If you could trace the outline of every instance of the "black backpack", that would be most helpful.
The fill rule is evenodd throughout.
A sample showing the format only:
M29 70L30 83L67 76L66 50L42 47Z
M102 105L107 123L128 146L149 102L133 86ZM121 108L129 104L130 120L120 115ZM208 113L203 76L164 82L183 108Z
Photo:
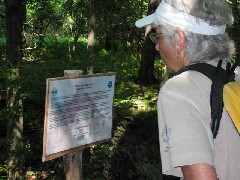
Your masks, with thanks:
M190 70L194 70L199 72L203 74L212 80L210 99L211 113L211 125L210 123L212 134L213 132L213 138L215 139L218 133L221 117L222 119L222 114L224 105L223 100L223 89L224 85L230 82L234 81L235 75L235 71L236 67L240 65L240 60L231 66L231 63L220 60L218 63L217 67L214 66L209 64L203 63L198 63L184 67L177 72L177 75L183 72Z

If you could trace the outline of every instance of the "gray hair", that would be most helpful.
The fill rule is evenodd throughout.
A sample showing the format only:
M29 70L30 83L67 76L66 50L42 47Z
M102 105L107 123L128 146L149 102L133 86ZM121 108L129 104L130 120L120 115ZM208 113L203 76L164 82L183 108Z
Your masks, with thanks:
M234 43L228 36L226 33L219 35L205 35L197 34L189 32L182 30L185 34L187 41L186 54L190 62L189 64L202 62L213 63L217 62L220 59L228 61L230 60L235 51ZM165 0L166 3L176 8L177 9L189 14L195 17L206 21L211 25L221 25L226 24L231 25L233 22L233 18L231 10L228 6L225 0ZM159 21L153 26L160 26L162 33L166 36L169 46L174 39L175 38L174 33L179 29L175 27L161 21Z

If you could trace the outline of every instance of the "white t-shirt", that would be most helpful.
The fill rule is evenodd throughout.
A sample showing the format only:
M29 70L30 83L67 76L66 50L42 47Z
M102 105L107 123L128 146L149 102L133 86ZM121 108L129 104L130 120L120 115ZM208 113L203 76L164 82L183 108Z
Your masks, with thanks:
M195 71L187 71L168 80L161 89L158 98L158 121L159 129L160 149L162 164L162 170L163 174L171 175L183 177L180 166L202 163L206 163L215 167L219 180L240 180L240 137L225 108L222 117L219 132L216 139L213 139L210 127L211 120L210 97L210 90L212 81L202 74Z

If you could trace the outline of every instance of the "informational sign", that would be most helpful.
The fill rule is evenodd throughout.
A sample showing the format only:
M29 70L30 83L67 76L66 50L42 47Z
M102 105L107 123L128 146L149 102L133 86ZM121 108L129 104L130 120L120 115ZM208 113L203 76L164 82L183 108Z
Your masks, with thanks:
M69 77L53 78L47 79L45 114L44 134L43 153L43 161L50 160L64 155L68 153L73 152L79 149L83 149L87 145L92 145L96 143L111 139L112 129L112 113L115 78L115 73L107 73L103 74L85 75L75 77Z

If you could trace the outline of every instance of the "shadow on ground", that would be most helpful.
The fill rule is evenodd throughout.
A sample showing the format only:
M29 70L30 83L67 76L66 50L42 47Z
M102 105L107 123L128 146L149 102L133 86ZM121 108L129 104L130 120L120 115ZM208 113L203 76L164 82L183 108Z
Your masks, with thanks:
M88 151L84 151L86 161L86 154L91 154L91 160L83 168L83 173L84 177L89 177L83 179L94 179L129 180L178 180L178 178L170 177L164 177L161 173L161 162L159 148L157 114L156 110L152 111L142 112L129 117L117 117L118 120L115 119L118 123L114 125L116 128L113 133L113 138L112 142L107 145L101 145L92 149L88 149ZM101 170L103 174L98 174ZM105 146L105 150L103 151L103 146ZM102 170L99 169L102 165ZM105 156L103 157L103 153Z

